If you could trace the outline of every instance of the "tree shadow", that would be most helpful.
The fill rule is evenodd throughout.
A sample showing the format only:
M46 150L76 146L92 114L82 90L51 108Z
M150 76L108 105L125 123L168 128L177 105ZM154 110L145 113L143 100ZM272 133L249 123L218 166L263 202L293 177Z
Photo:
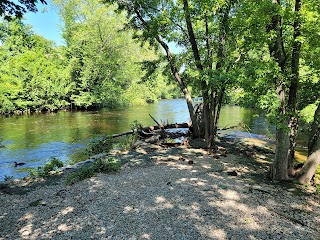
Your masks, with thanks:
M38 186L21 195L0 195L2 205L0 209L0 239L190 239L316 239L320 237L318 228L320 221L319 217L320 209L319 199L314 196L298 196L279 185L271 185L264 179L254 178L255 165L246 164L250 159L239 160L239 156L229 154L226 158L215 159L203 150L195 149L168 148L164 149L131 155L122 171L116 174L102 174L70 186L64 184L66 174L57 178L55 184ZM239 175L230 177L227 173L228 169L237 169ZM189 158L193 160L193 164L188 163ZM132 161L140 158L140 161ZM35 202L39 204L29 205Z

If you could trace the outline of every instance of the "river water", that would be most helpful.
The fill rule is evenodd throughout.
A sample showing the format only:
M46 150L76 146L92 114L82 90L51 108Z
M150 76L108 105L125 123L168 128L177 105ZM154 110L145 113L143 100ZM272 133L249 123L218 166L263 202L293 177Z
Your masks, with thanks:
M131 129L131 125L135 119L144 126L155 124L149 116L150 113L155 119L171 123L176 123L187 122L189 118L187 107L184 99L174 99L172 100L162 100L157 103L144 106L132 107L122 110L78 111L73 112L65 111L61 111L57 113L41 114L37 114L22 116L9 116L11 117L0 116L0 181L4 180L5 176L12 176L16 178L20 178L28 175L29 170L42 165L52 157L56 157L67 163L72 160L79 158L84 158L83 152L89 142L106 134L111 134L120 133ZM251 109L247 109L236 106L224 106L222 110L219 125L221 127L231 126L242 124L243 128L234 129L241 131L245 130L252 133L264 135L269 135L273 133L274 129L267 124L263 116L258 114ZM23 162L27 164L21 166L15 167L13 162Z

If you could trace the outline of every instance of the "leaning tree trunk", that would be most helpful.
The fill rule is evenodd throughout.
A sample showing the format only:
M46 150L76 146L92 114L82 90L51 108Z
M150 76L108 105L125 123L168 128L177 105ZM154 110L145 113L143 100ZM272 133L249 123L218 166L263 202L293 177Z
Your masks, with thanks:
M191 96L185 85L183 80L180 75L176 66L173 60L173 58L168 46L161 38L160 36L156 36L156 39L160 44L166 52L168 61L169 61L172 73L174 76L179 85L181 90L184 94L187 104L192 124L194 137L198 138L201 137L201 130L197 118L193 104Z
M296 177L299 183L304 184L310 184L310 182L312 178L315 174L318 166L319 166L320 162L320 101L318 104L317 110L316 110L312 127L309 138L308 147L308 151L309 156L307 160L304 164L301 170L297 173Z
M200 127L199 125L191 96L181 76L180 75L175 63L171 52L168 45L166 43L162 38L162 37L156 33L155 38L165 51L166 52L167 60L168 60L170 65L171 71L185 97L190 117L192 124L194 137L201 137ZM148 25L140 13L137 9L133 9L137 17L146 28L149 29Z
M311 184L310 183L311 181L316 172L318 165L319 167L320 161L320 149L314 152L310 155L300 171L296 174L296 177L299 183L305 185Z
M308 154L309 156L314 152L319 149L320 149L320 100L318 103L318 106L315 112L314 119L310 133L308 144Z

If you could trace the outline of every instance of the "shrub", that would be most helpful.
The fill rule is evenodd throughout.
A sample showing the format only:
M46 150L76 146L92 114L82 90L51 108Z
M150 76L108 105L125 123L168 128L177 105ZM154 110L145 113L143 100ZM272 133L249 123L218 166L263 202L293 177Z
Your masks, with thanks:
M138 139L138 135L137 132L133 133L135 134L113 138L109 136L106 136L99 140L95 140L91 143L90 143L88 147L85 151L84 153L89 156L90 156L102 153L107 153L115 149L122 151L131 150ZM131 126L132 131L140 131L142 129L142 125L137 121L135 120ZM79 161L71 161L73 165Z
M112 171L116 172L120 170L121 166L120 162L116 159L112 158L109 158L105 159L99 159L94 162L90 165L88 166L84 166L80 168L75 172L70 174L67 178L66 183L68 185L75 183L75 182L83 180L87 178L90 178L101 172L107 173Z
M45 164L44 166L40 167L39 166L36 170L34 169L33 169L29 171L29 175L32 177L33 176L38 176L45 177L50 175L50 172L59 170L58 169L58 168L63 167L63 162L57 158L53 157L52 157L50 161Z

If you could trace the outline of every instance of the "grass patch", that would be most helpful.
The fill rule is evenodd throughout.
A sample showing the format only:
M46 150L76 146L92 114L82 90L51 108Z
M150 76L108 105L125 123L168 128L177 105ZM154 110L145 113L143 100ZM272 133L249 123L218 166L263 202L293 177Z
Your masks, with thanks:
M67 177L66 184L69 185L73 184L79 181L81 181L85 179L90 178L94 176L98 173L118 172L119 171L121 167L121 163L117 159L113 158L109 158L105 159L99 159L94 162L88 166L85 166L81 167Z
M63 162L57 158L53 157L50 160L42 166L37 168L38 169L33 169L29 171L30 178L31 177L45 177L51 175L52 172L57 172L59 167L60 168L63 167Z

